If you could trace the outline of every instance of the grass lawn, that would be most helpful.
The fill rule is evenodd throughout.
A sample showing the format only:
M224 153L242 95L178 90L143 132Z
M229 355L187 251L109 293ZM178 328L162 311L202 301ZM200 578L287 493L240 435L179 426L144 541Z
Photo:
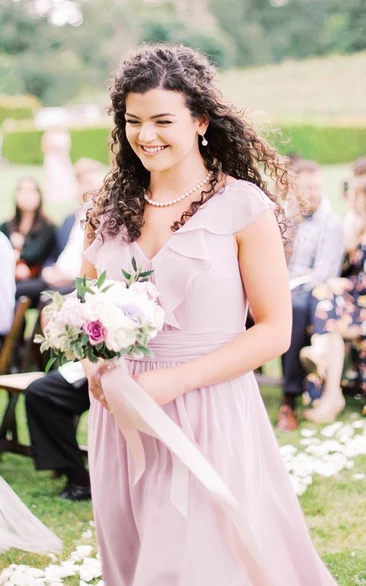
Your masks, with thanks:
M314 482L300 499L313 540L319 552L341 586L366 586L366 533L365 528L366 508L366 480L354 481L352 474L365 471L366 456L355 458L355 467L351 470L344 470L333 478L314 477ZM19 456L4 454L0 461L0 473L10 484L29 508L64 540L63 560L67 558L72 550L80 543L82 533L88 529L92 518L90 503L67 503L56 497L63 485L63 480L51 480L48 472L35 472L31 460ZM17 179L24 174L32 174L42 180L42 169L4 166L0 169L1 193L0 221L10 216L12 208L11 196ZM349 175L348 166L325 167L327 191L336 210L343 216L345 207L340 188L341 181ZM11 563L32 565L43 569L49 562L49 558L12 550L0 556L0 571ZM263 394L270 418L274 423L279 401L279 389L264 389ZM361 414L362 402L347 397L347 406L340 419L345 422L352 421L352 413ZM288 434L278 434L278 440L281 445L289 444L298 445L301 437L300 431ZM23 402L21 398L18 408L22 440L28 441ZM69 207L60 205L48 209L50 216L59 223ZM79 429L81 443L86 443L86 417L84 417ZM65 579L65 584L79 586L79 578ZM0 412L5 407L5 393L0 393ZM306 428L316 427L306 422Z
M339 125L344 124L364 126L366 121L366 102L364 98L366 91L366 77L360 76L359 72L366 69L366 51L349 55L333 55L296 61L290 59L281 63L243 69L223 71L220 75L220 87L225 95L242 107L248 107L262 113L265 119L269 116L277 120Z
M330 478L314 477L314 482L300 500L315 546L341 586L364 586L366 582L366 537L364 523L366 516L366 480L355 481L351 474L365 472L366 456L355 458L355 467L351 470L345 470L335 477ZM82 533L87 530L92 519L91 507L89 503L73 503L65 502L57 497L63 485L62 479L51 480L48 472L35 472L31 460L20 456L4 454L0 462L0 473L19 495L28 507L64 541L64 550L62 559L66 559L76 546L82 543L94 544L94 540L81 540ZM43 569L50 563L47 556L39 556L13 550L0 555L0 571L12 563L29 565ZM279 389L264 389L263 395L271 421L274 423L279 400ZM347 398L347 407L339 419L345 422L351 422L354 413L361 414L362 402L352 398ZM301 435L298 431L291 433L278 433L277 438L281 445L289 444L298 445ZM28 437L25 421L23 401L21 399L18 409L21 426L21 439L26 442ZM86 416L80 424L80 441L85 444L86 436ZM65 579L65 584L79 586L79 578ZM5 392L0 397L0 406L4 406ZM316 428L313 424L305 423L301 427Z

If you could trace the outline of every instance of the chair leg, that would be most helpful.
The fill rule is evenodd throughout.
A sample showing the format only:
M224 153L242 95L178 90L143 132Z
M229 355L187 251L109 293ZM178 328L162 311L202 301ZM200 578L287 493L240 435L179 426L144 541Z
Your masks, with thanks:
M0 428L0 438L5 439L8 433L11 432L12 438L17 441L18 437L17 431L17 427L15 414L15 410L19 395L17 394L8 393L8 402Z
M15 409L19 398L19 394L8 393L8 403L0 428L0 454L3 452L9 452L31 457L31 447L19 443L18 439L18 435ZM8 436L9 432L11 435L11 440Z

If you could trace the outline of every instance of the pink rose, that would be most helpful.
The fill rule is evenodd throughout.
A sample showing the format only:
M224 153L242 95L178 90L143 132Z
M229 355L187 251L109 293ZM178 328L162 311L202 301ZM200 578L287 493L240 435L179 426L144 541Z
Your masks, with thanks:
M94 345L105 342L107 334L107 332L102 323L98 320L89 322L83 326L83 330L86 332L89 337L89 341L91 345Z

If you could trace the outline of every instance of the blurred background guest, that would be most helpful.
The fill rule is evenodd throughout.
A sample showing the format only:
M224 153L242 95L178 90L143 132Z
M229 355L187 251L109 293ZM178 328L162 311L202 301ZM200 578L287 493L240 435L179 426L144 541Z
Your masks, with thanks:
M15 216L11 219L0 225L0 229L9 239L13 247L16 263L16 281L20 282L28 279L37 277L45 260L55 244L55 225L44 215L41 190L34 178L24 177L18 182L15 192Z
M344 218L343 223L346 241L350 241L360 228L361 226L361 220L355 208L354 194L354 190L349 191L349 183L347 180L343 185L344 194L347 200L349 209ZM354 178L365 176L366 178L366 157L360 157L354 161L352 168Z
M342 278L333 279L319 285L312 291L310 316L312 328L311 346L303 348L300 353L300 358L305 368L312 373L307 378L308 393L314 402L315 407L304 412L304 418L317 423L328 423L333 421L344 407L345 403L341 387L341 381L345 352L345 341L351 341L355 349L353 364L357 371L358 385L366 397L366 275L365 271L366 261L366 176L358 175L350 185L349 199L353 201L354 208L358 221L358 229L348 236L346 243L347 252L342 271ZM317 396L322 398L315 403Z
M46 289L57 290L64 294L70 292L74 287L74 281L79 273L82 258L84 233L74 212L65 218L63 224L57 232L56 243L46 261L40 275L36 278L23 281L17 288L17 296L26 295L31 298L33 306L37 306L41 293ZM90 194L98 190L102 185L106 170L103 164L97 161L85 158L78 161L75 165L75 174L78 186L78 197L75 201L75 204L83 202L84 194Z
M78 191L72 162L70 156L71 142L71 138L68 130L61 126L52 126L43 134L42 141L42 148L44 155L44 166L46 186L45 191L45 197L48 202L58 203L63 202L72 201L75 197Z
M277 428L282 431L291 431L298 428L298 419L295 412L296 398L301 396L304 390L305 372L300 362L299 355L300 349L307 344L311 293L313 287L329 278L338 276L340 271L344 252L344 241L341 220L332 210L329 201L325 196L324 177L321 167L315 161L303 160L295 160L293 167L299 188L299 193L308 205L308 212L301 223L296 226L296 234L294 240L292 253L289 262L289 271L292 288L293 326L290 348L284 355L282 360L283 374L282 402L278 415Z

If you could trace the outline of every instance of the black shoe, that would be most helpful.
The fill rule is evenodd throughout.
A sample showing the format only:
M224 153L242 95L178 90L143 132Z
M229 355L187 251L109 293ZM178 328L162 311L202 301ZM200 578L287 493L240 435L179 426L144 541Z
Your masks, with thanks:
M91 490L90 486L82 486L74 484L69 482L63 491L60 495L60 497L67 500L74 501L91 500Z

